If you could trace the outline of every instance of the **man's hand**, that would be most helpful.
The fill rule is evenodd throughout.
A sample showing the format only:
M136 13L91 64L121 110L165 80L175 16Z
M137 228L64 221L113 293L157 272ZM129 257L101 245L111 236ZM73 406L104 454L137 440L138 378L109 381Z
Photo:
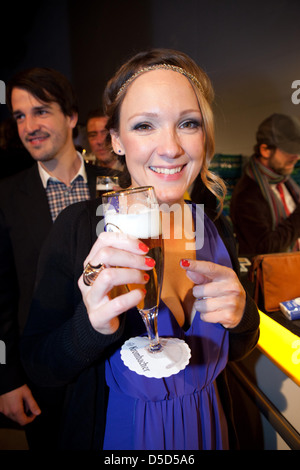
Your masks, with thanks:
M16 422L22 426L32 422L41 412L41 411L30 390L26 384L18 388L7 393L0 395L0 412L4 414L7 417Z

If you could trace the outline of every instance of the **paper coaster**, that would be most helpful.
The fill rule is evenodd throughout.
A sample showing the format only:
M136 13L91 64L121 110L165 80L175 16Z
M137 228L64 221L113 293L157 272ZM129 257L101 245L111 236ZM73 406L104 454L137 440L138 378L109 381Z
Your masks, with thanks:
M189 346L184 341L177 338L159 338L162 345L162 350L152 353L148 350L149 342L148 337L135 337L126 341L123 345L120 352L122 360L127 367L138 374L153 378L159 378L168 377L175 374L184 369L189 362L191 356L191 352Z

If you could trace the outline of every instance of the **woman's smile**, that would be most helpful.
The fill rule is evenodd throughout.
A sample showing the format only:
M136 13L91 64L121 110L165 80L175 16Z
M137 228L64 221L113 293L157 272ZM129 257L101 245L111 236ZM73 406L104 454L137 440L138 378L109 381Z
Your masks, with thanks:
M167 167L155 166L151 166L149 167L151 171L152 171L155 173L164 177L178 177L182 176L180 174L183 170L185 168L186 164L184 165L182 165L174 167Z

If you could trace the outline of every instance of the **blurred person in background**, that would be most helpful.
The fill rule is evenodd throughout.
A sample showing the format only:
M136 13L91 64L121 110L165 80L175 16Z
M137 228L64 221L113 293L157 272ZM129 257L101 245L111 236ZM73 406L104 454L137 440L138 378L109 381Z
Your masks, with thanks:
M124 165L115 153L109 150L106 145L106 138L108 132L106 128L107 120L108 119L99 109L97 110L91 111L88 115L86 127L88 142L91 150L91 154L87 156L89 160L90 158L94 163L96 165L123 171Z
M243 174L234 189L231 201L230 213L239 246L239 253L248 256L259 254L294 251L299 250L300 226L300 188L291 176L300 155L300 121L296 117L280 114L273 114L267 118L259 125L256 136L256 143L253 154L246 166Z

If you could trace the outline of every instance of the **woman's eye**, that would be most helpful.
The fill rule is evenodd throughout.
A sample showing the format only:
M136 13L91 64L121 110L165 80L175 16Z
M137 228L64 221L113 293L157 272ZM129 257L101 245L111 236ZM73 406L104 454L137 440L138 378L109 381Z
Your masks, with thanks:
M139 130L143 131L145 130L149 130L153 127L148 123L140 123L134 126L134 130Z
M196 129L200 127L201 127L201 123L199 121L193 120L189 120L182 123L180 127L184 128L185 129Z

